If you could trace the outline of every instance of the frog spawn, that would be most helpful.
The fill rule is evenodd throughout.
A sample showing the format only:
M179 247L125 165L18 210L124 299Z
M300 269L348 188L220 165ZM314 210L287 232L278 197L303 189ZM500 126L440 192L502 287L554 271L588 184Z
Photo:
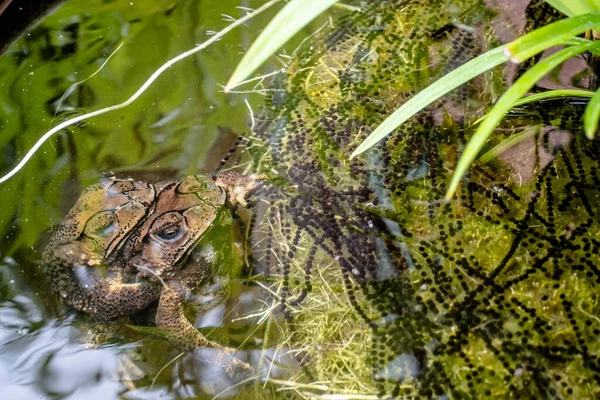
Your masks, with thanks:
M422 113L366 154L350 160L347 156L386 114L386 105L401 101L404 86L416 89L426 84L427 73L436 74L436 69L418 68L432 63L422 48L444 48L439 32L447 24L455 26L457 15L442 15L443 2L403 2L364 2L364 11L348 17L325 39L326 47L314 46L295 60L275 95L269 98L265 127L252 133L250 147L257 164L285 184L260 189L253 198L258 205L250 240L255 268L275 279L273 302L288 319L286 343L304 368L295 380L327 382L330 392L341 390L386 396L455 397L595 397L600 377L597 294L600 281L598 222L599 144L583 138L577 117L582 111L565 103L541 108L513 124L553 124L574 133L561 146L552 146L549 134L540 134L531 145L535 169L529 182L516 179L519 167L494 164L473 166L454 202L443 203L446 186L468 123L441 126L439 115ZM457 2L457 9L469 9L460 18L476 15L477 2ZM453 55L440 51L436 64L452 63ZM473 51L460 39L452 52ZM419 31L412 35L403 35L404 26ZM487 88L478 92L478 101L485 101ZM330 55L344 53L337 65ZM466 105L472 119L478 115Z

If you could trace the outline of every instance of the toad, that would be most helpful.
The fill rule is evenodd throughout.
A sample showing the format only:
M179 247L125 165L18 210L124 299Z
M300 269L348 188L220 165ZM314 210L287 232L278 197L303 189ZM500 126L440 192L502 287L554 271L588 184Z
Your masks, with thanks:
M53 290L67 305L100 321L108 321L142 312L158 302L154 316L154 321L172 343L180 349L191 352L212 349L208 361L222 366L231 377L253 371L249 365L232 356L233 350L208 340L199 333L184 315L184 302L191 301L194 292L215 283L216 279L227 275L232 257L232 215L230 206L246 204L244 198L257 184L260 175L243 175L233 172L224 172L211 177L199 175L153 184L127 179L109 179L86 189L51 238L43 256L46 272Z

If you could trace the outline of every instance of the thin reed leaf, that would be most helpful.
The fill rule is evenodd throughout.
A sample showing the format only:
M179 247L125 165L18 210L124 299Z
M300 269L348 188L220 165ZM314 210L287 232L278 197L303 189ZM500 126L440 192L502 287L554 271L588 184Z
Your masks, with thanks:
M553 46L562 44L572 37L591 29L600 29L600 12L595 12L564 19L545 26L523 36L507 45L507 53L512 62L519 63Z
M565 46L572 46L584 44L590 42L590 40L582 37L572 37L568 39L567 38L564 42L560 43ZM600 50L594 49L590 49L589 51L594 54L600 56Z
M350 157L354 157L365 151L382 139L407 120L422 110L434 101L477 76L507 61L508 57L504 54L505 46L500 46L481 55L452 71L432 84L409 100L393 113L376 128L354 151Z
M600 12L565 19L546 26L528 34L504 46L499 47L481 55L451 72L422 91L393 113L372 132L357 148L351 155L352 158L365 151L387 135L411 117L445 94L478 75L510 59L520 62L554 45L569 43L584 45L591 43L586 39L572 37L592 28L600 26ZM589 48L593 52L599 51L595 48Z
M593 96L594 92L584 90L574 89L560 89L558 90L550 90L528 96L523 97L519 100L513 104L513 108L534 102L542 100L557 98L568 97L578 97L589 98ZM483 121L487 117L485 115L475 121L472 125L477 125ZM587 43L590 41L586 41L583 43Z
M584 130L586 135L590 140L594 139L597 130L600 117L600 89L594 93L586 107L583 118L584 126Z
M600 11L600 1L596 0L544 0L549 4L564 14L570 17L578 15Z
M494 159L507 150L515 146L528 138L533 136L541 129L542 125L537 125L526 129L514 135L503 141L492 149L483 155L478 159L481 163L486 164Z
M327 9L336 3L339 0L290 0L269 23L258 37L253 43L240 62L225 87L224 91L228 92L233 88L245 80L292 37L314 19Z
M594 48L600 48L600 42L590 42L583 45L568 47L540 61L519 78L502 96L490 111L467 144L463 153L459 160L457 167L453 175L446 196L446 200L450 200L456 191L462 178L471 164L475 159L489 137L498 124L503 118L506 112L513 108L514 104L544 76L563 62L568 59L587 50Z
M567 97L578 97L591 98L595 93L587 90L570 89L568 90L550 90L532 95L523 97L512 105L514 107L520 106L541 100L556 98Z

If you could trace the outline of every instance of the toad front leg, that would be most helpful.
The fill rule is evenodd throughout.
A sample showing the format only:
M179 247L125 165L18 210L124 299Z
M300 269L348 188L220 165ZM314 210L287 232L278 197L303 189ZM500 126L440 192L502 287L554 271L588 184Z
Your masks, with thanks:
M137 312L147 307L160 296L161 286L155 283L147 281L139 283L124 283L116 277L104 276L101 266L101 260L88 249L86 244L79 242L59 245L45 254L47 274L54 291L60 296L62 300L76 309L101 320L110 320Z
M253 368L248 364L232 356L235 350L230 348L224 347L205 338L187 319L184 314L183 303L190 291L181 280L173 280L166 283L160 298L156 316L156 325L163 329L168 339L177 347L183 350L201 354L203 361L220 366L226 372L228 376L237 380L246 377L254 372Z
M243 175L233 171L229 171L216 174L213 179L214 179L216 185L225 189L228 194L228 200L231 205L239 204L243 206L247 205L245 198L249 193L259 185L259 181L267 178L266 175L260 174Z

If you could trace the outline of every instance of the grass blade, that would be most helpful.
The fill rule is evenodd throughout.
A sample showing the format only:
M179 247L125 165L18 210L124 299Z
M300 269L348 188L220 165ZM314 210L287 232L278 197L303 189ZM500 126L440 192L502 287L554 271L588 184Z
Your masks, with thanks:
M441 78L416 95L404 104L379 125L354 151L350 157L354 157L365 151L382 139L407 120L430 104L444 95L478 75L507 61L508 57L505 54L505 46L500 46L481 55L457 68Z
M246 79L293 36L324 11L339 0L290 0L270 22L254 42L244 56L236 68L225 88L225 93Z
M580 37L571 37L560 44L567 46L573 46L583 44L590 42L590 41L591 40ZM590 49L589 51L594 54L600 56L600 49Z
M544 0L549 4L564 14L570 17L578 15L600 11L600 2L593 0Z
M528 128L509 138L503 141L492 149L480 157L479 156L479 161L484 164L488 163L494 159L507 150L513 147L532 136L534 136L542 127L542 125L537 125L532 127Z
M595 135L598 125L600 117L600 89L594 93L586 107L583 118L584 122L584 130L586 135L590 140L594 139Z
M559 11L564 14L570 17L580 14L582 14L574 10L572 6L564 1L560 0L545 0L546 2Z
M512 42L507 45L507 52L513 62L519 63L539 53L552 46L560 44L574 36L578 35L590 29L600 29L600 12L595 12L564 19L545 26L534 31Z
M558 98L567 97L574 97L591 98L594 93L590 91L577 89L559 89L557 90L550 90L532 95L523 97L519 100L513 104L513 108L541 100ZM483 121L487 117L485 115L472 123L473 126L477 125Z
M560 89L558 90L550 90L532 95L524 97L519 100L512 105L515 107L542 100L555 98L568 97L580 97L591 98L595 93L587 90L569 89L564 90Z
M591 48L600 48L600 41L598 42L592 42L577 46L568 47L540 61L519 78L502 96L490 111L466 146L451 180L448 191L446 195L446 200L450 200L456 191L464 174L466 173L470 165L474 160L497 125L502 119L507 111L513 108L514 104L542 78L553 69L568 59Z

